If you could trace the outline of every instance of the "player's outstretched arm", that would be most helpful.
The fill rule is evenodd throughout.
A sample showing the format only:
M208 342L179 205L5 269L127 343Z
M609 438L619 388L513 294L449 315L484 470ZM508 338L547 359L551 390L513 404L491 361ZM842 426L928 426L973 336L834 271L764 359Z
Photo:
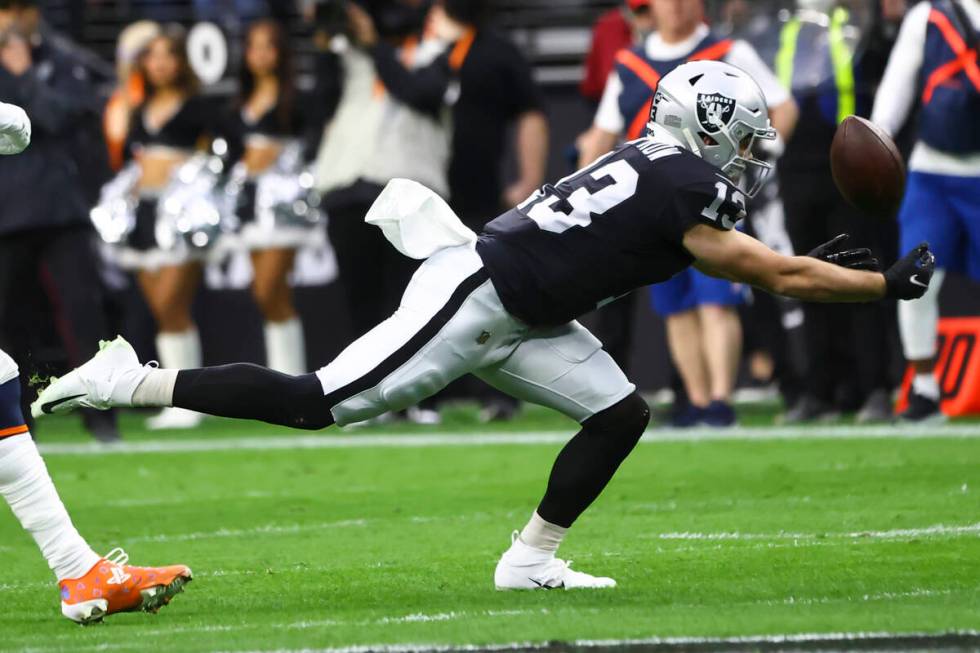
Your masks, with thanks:
M925 244L919 246L884 273L848 268L809 256L785 256L775 253L757 240L737 231L721 231L705 225L698 225L685 232L684 246L696 259L695 266L709 274L752 285L773 293L806 301L823 302L868 302L888 297L898 299L914 299L920 297L926 290L934 268L934 259Z

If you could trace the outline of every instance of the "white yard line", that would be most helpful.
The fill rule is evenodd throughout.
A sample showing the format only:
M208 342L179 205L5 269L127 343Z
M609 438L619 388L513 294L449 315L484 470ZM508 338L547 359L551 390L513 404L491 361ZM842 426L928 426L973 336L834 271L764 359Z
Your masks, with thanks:
M943 537L980 534L980 523L964 525L946 525L940 524L927 527L884 530L873 530L846 532L832 532L810 533L795 532L745 533L736 531L728 532L674 532L638 535L645 539L674 540L690 540L709 541L798 540L849 539L897 539L920 538L939 536Z
M384 435L312 435L136 441L107 445L95 443L42 443L38 446L44 455L91 455L208 452L212 451L337 449L358 448L421 448L447 446L540 445L565 443L571 436L571 431L539 431L535 432L483 432L418 435L410 434ZM830 426L782 427L774 426L679 430L665 429L649 430L642 441L647 443L758 440L876 439L980 438L980 424L950 424L927 428L904 428L884 426Z

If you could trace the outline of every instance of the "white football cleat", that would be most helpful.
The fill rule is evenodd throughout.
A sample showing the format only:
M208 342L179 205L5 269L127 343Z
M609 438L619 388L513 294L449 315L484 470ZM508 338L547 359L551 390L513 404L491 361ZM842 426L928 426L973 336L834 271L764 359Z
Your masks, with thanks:
M556 558L553 552L545 551L526 545L520 540L518 530L512 533L512 545L502 556L496 567L494 581L497 590L574 589L592 589L616 587L616 581L605 577L597 577L570 569L571 561L566 561Z
M202 421L204 416L200 413L186 409L175 407L166 407L158 414L146 420L146 427L150 430L189 429L197 427Z
M80 408L92 408L103 410L116 406L131 406L133 393L151 368L141 366L133 347L119 335L115 340L100 342L100 350L92 359L60 378L53 378L31 406L32 417L37 418L45 415L68 412Z

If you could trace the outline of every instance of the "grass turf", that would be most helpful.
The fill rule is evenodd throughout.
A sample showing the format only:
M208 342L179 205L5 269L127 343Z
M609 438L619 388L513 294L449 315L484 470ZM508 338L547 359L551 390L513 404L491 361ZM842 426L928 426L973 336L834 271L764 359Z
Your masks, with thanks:
M6 564L0 583L0 650L92 650L223 651L404 643L488 644L521 641L868 631L906 632L977 628L980 609L980 437L923 440L817 440L642 443L605 493L572 531L561 551L581 569L618 578L619 588L600 592L503 593L492 590L492 569L513 528L519 528L534 508L559 445L500 445L473 447L374 448L48 457L48 465L78 528L98 550L124 545L135 564L188 563L196 572L195 582L159 615L117 615L100 626L78 628L59 617L56 588L33 543L11 517L0 517L0 551ZM211 421L184 438L271 434L268 426ZM513 430L574 428L568 421L531 410ZM43 431L44 441L81 439L73 420L52 420ZM464 429L473 420L462 412L444 429ZM127 417L128 438L150 438ZM939 524L965 530L921 530Z

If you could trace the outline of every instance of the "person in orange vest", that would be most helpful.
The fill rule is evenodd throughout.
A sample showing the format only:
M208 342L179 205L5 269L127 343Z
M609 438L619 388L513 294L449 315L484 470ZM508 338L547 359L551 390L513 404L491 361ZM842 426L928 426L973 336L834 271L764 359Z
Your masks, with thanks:
M643 135L660 78L684 62L695 60L721 60L745 70L758 82L766 97L773 125L785 140L795 127L798 111L792 98L749 44L744 41L720 38L713 34L704 20L704 8L702 0L650 0L657 29L639 46L619 52L591 129L580 140L581 153L580 164L586 165L614 147L620 136L633 140ZM742 336L736 308L744 299L743 288L690 269L652 288L653 306L665 319L669 347L691 405L673 418L674 426L712 425L721 426L733 424L736 418L730 402L739 361Z
M980 0L938 0L920 2L907 13L874 102L871 120L893 135L901 129L916 102L921 105L917 141L910 156L906 195L898 215L901 244L917 239L928 240L935 253L937 264L936 276L928 292L919 300L899 303L899 323L904 352L915 372L907 410L901 415L904 421L919 423L945 420L939 404L942 394L933 373L935 363L939 292L946 271L962 273L980 281L980 99L980 33Z

